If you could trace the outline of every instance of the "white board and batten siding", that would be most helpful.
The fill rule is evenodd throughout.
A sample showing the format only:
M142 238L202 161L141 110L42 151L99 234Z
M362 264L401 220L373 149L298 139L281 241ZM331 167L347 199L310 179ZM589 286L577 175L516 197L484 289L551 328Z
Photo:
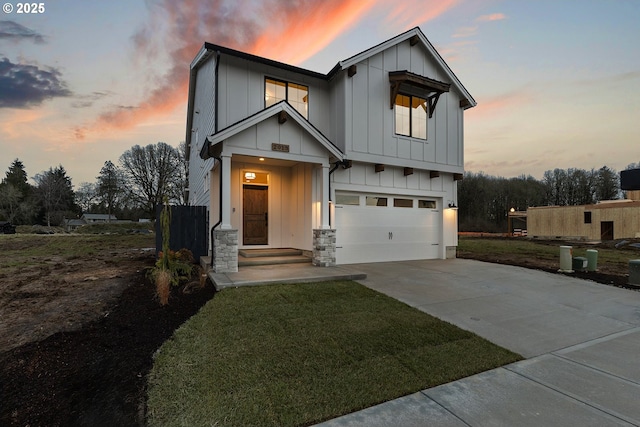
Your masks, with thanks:
M405 70L436 80L450 83L446 74L430 57L420 45L411 47L407 40L357 64L357 73L351 77L343 73L345 100L344 104L345 112L344 129L337 129L337 145L344 149L348 158L377 163L393 164L437 170L448 170L452 172L462 172L463 164L463 111L459 104L461 96L452 84L450 92L441 94L432 118L428 119L426 140L417 139L395 134L395 114L390 105L390 91L389 72Z
M208 159L203 161L200 157L200 152L207 136L214 132L215 124L215 107L214 103L215 95L215 58L211 58L198 69L194 101L194 112L191 133L189 167L189 204L196 206L210 206L210 195L209 191L210 183L210 172L214 164L214 159Z
M309 88L309 115L308 120L325 135L330 137L330 117L327 113L330 106L327 82L313 77L226 55L222 58L219 68L219 105L218 128L221 130L257 113L265 108L265 78L271 78L304 85Z

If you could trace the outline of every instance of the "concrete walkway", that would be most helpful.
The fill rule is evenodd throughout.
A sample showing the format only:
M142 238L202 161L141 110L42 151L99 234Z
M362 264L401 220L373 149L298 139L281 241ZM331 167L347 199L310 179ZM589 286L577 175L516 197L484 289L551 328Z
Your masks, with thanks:
M640 292L612 287L574 278L532 270L459 259L351 265L340 268L365 273L367 278L359 281L363 284L523 355L526 360L426 390L320 424L324 427L351 426L383 427L448 426L640 426Z
M338 267L316 267L309 264L287 264L240 267L238 272L232 273L216 273L210 272L209 277L217 290L221 290L229 287L248 286L281 283L292 283L315 282L337 280L358 280L366 278L366 274L352 267L348 268Z

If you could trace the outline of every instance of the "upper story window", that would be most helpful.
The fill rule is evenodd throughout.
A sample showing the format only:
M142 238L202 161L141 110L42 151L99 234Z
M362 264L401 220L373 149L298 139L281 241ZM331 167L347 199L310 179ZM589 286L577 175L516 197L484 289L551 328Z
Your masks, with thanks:
M285 100L293 107L304 117L308 120L308 87L303 85L267 78L265 80L265 107L268 107L277 103L278 102Z
M427 123L428 119L427 100L416 96L397 94L395 100L395 133L401 135L409 136L414 138L427 139Z

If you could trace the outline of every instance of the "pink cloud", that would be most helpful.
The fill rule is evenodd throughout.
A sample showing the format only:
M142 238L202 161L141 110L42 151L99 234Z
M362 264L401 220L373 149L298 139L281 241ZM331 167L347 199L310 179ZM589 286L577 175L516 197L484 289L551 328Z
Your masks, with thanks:
M434 19L448 11L460 3L460 0L426 0L409 2L405 1L401 2L396 0L386 0L385 3L393 7L385 21L403 25L406 29L414 27Z
M492 13L494 14L483 15L477 18L476 21L480 22L484 22L497 21L507 19L506 15L502 13Z
M167 0L148 1L149 21L132 36L132 56L136 65L148 67L149 82L145 82L153 87L133 108L114 107L102 113L94 121L77 126L73 131L76 139L81 140L94 135L132 128L155 118L167 116L187 102L189 65L205 40L287 63L297 64L314 55L373 10L383 11L395 25L407 29L431 20L456 6L461 0L418 0L399 2L392 0L363 1L359 0L300 0L295 2L278 0L251 1ZM169 56L169 68L158 76L152 71L161 56Z
M161 50L165 50L171 60L168 70L151 82L154 88L134 108L126 109L115 107L101 114L94 122L81 125L74 129L75 139L84 139L93 134L128 129L157 117L168 115L187 102L189 64L204 42L208 41L273 59L296 64L313 55L323 48L342 32L355 23L376 4L356 0L328 0L321 2L313 0L303 0L295 3L269 0L249 5L245 1L229 2L201 0L160 0L149 3L149 22L132 37L135 58L137 64L154 64ZM254 7L254 13L245 13L249 7ZM160 28L167 29L158 37Z
M499 113L507 110L511 110L519 106L533 102L534 97L528 89L519 89L493 97L478 99L478 105L474 108L469 110L467 113L471 120Z

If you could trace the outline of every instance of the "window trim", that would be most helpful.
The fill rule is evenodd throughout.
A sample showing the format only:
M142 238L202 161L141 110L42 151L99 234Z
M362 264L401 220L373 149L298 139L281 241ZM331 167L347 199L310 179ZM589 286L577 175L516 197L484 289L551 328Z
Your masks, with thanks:
M428 124L430 116L429 113L429 103L427 98L423 98L422 96L414 95L404 92L398 92L394 101L393 109L394 113L394 134L397 135L416 139L417 140L424 141L428 140ZM413 135L413 110L412 106L414 97L423 100L426 107L425 134L424 138L417 136ZM398 130L398 115L397 108L398 104L397 101L399 96L409 97L409 134L399 133Z
M285 84L285 101L289 102L289 90L290 84L294 84L298 86L306 87L307 99L306 105L307 107L306 116L296 108L292 105L293 108L300 113L307 121L309 118L310 106L309 97L310 93L309 86L304 84L272 77L265 75L264 80L263 88L264 94L263 98L264 100L264 108L267 108L266 91L266 85L268 80Z

